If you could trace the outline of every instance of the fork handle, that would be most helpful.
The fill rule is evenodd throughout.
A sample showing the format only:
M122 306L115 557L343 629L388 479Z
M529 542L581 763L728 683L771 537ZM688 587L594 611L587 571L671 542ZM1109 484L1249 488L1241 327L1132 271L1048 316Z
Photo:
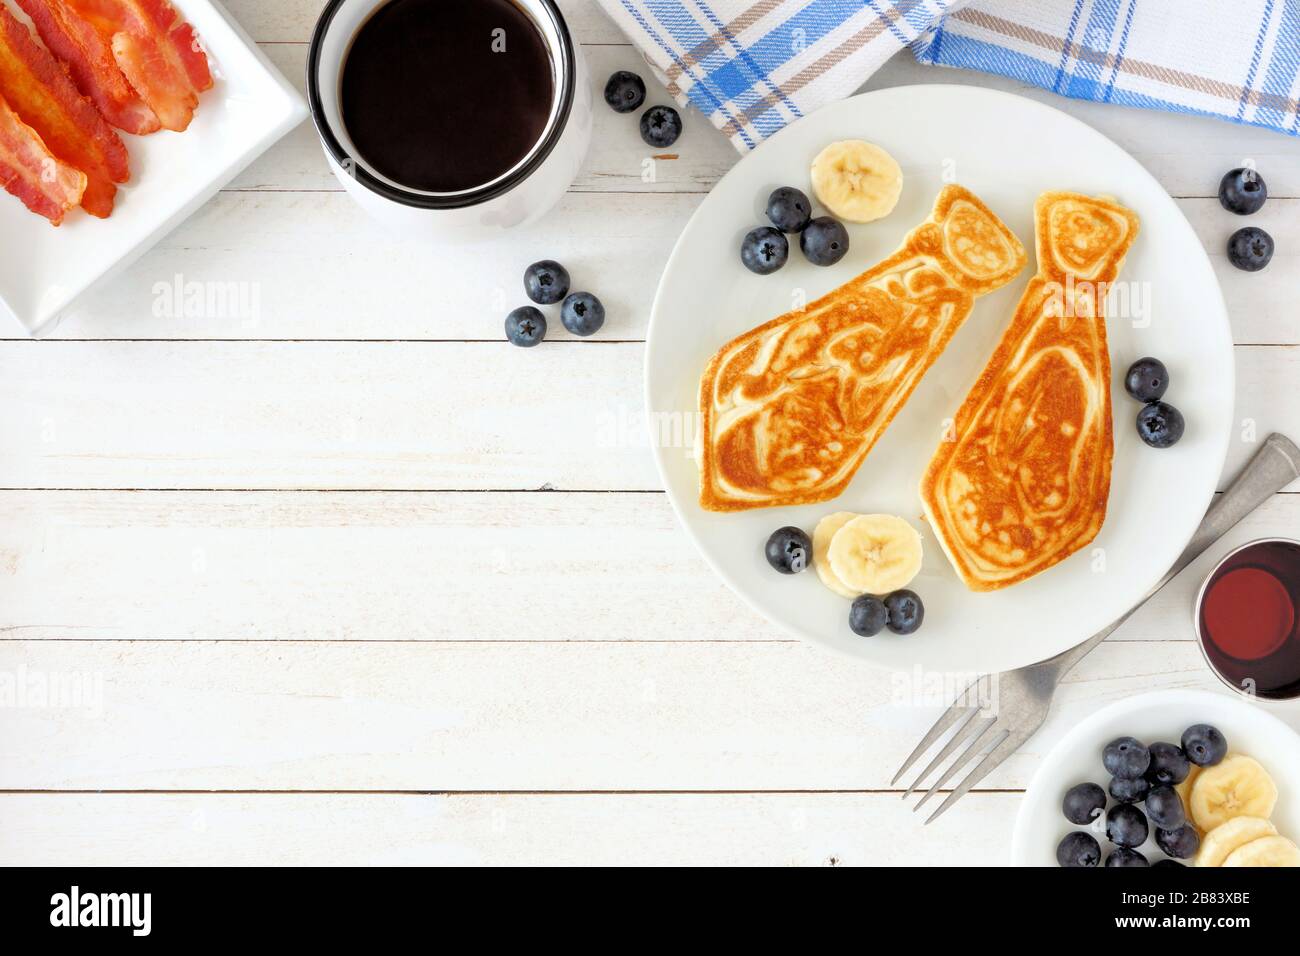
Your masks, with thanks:
M1211 506L1183 552L1156 585L1130 610L1083 643L1042 663L1056 666L1058 680L1116 629L1180 572L1251 512L1300 475L1300 447L1281 434L1272 433L1229 487Z

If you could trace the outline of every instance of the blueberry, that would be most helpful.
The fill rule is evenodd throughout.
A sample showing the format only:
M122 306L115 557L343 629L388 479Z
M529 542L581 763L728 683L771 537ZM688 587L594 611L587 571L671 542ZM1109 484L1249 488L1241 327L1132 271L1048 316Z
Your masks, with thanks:
M1170 743L1161 741L1150 744L1151 763L1146 774L1153 784L1173 786L1183 782L1190 772L1190 763L1180 746Z
M1189 859L1195 856L1200 847L1200 838L1195 828L1190 823L1184 823L1175 829L1156 829L1155 840L1159 848L1170 857L1181 859Z
M1109 783L1108 788L1110 795L1119 803L1131 804L1141 802L1147 798L1151 785L1145 777L1126 778L1120 777L1113 777Z
M563 266L552 260L542 260L528 266L524 274L524 288L529 299L538 304L553 304L561 301L568 293L570 285L570 275Z
M1146 857L1137 851L1128 847L1120 846L1111 851L1106 860L1104 867L1149 867L1150 865Z
M1185 429L1185 422L1182 414L1173 406L1161 401L1147 403L1139 412L1136 421L1139 436L1143 442L1152 447L1161 449L1171 447L1181 439Z
M1214 766L1221 762L1227 754L1228 744L1223 734L1216 728L1207 724L1197 724L1186 729L1181 738L1182 748L1191 763L1201 767Z
M1161 399L1168 386L1168 373L1165 366L1157 358L1145 357L1136 361L1128 370L1125 380L1125 388L1130 396L1144 403Z
M640 119L640 130L642 138L648 145L657 148L666 148L675 143L682 131L682 121L677 111L671 107L655 106L647 110Z
M799 233L810 223L812 206L806 194L794 187L780 187L772 192L767 203L766 214L775 227L787 233Z
M911 590L903 589L892 592L885 598L884 603L888 611L888 629L897 634L908 635L920 629L924 616L924 606L919 596Z
M1152 867L1181 868L1185 868L1186 865L1174 859L1162 859L1151 865Z
M604 90L604 100L617 113L628 113L636 110L644 103L646 96L646 87L641 77L630 71L620 70L610 75Z
M1258 227L1246 227L1236 231L1230 236L1227 246L1227 254L1230 262L1239 269L1252 272L1260 271L1267 266L1274 252L1274 241L1268 233Z
M812 544L807 534L799 528L788 526L773 532L766 542L765 553L768 563L775 569L784 574L795 574L803 571L811 564Z
M1186 822L1186 813L1180 796L1171 786L1160 785L1154 788L1148 793L1146 801L1146 812L1152 824L1161 830L1176 830Z
M1150 754L1147 748L1139 741L1132 737L1120 737L1107 744L1103 751L1103 764L1108 772L1114 776L1131 779L1140 777L1147 771L1150 761Z
M1060 867L1096 867L1101 859L1100 845L1094 837L1085 832L1075 831L1063 838L1057 848L1056 857Z
M598 298L588 292L575 292L565 297L561 309L561 319L565 328L573 334L581 336L591 336L603 326L605 319L605 309Z
M835 264L846 255L849 249L849 237L844 225L829 216L822 216L811 220L800 234L800 248L810 263L820 266L829 266Z
M1109 840L1116 845L1130 848L1141 846L1147 839L1149 830L1146 818L1138 808L1130 804L1121 804L1111 809L1107 814L1106 833Z
M741 261L750 271L760 275L771 274L784 266L788 258L789 248L788 240L778 229L764 226L753 229L745 235L740 247Z
M850 627L856 634L866 637L876 636L888 623L888 611L884 602L872 595L861 595L851 603L849 621Z
M1104 812L1107 800L1105 791L1097 784L1088 782L1076 785L1068 790L1063 798L1062 809L1065 816L1071 823L1082 825L1090 824Z
M508 341L515 345L523 347L532 347L540 343L545 338L547 323L541 311L531 305L514 309L505 319L505 330Z
M1267 188L1265 182L1256 170L1246 168L1236 168L1225 174L1220 182L1219 199L1225 210L1241 215L1253 214L1261 208L1267 199Z

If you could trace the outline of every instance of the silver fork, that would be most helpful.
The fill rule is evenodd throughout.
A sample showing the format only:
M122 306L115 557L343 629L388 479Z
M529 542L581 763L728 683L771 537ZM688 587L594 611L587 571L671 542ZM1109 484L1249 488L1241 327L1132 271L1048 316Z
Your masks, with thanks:
M1081 644L1053 658L992 677L985 676L972 683L932 727L896 773L891 786L950 729L957 728L903 794L904 799L918 790L931 773L953 758L913 809L919 809L974 759L981 758L925 822L930 823L959 800L1037 731L1047 716L1056 687L1067 672L1173 578L1244 517L1300 475L1300 449L1285 436L1272 433L1226 491L1211 506L1183 553L1160 581L1128 612ZM996 712L988 713L982 703L992 700L996 693Z

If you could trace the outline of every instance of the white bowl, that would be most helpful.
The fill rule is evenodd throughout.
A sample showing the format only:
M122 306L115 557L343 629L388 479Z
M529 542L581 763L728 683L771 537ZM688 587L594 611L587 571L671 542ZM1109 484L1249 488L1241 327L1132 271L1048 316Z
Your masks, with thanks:
M1279 800L1272 818L1281 834L1300 840L1300 734L1255 703L1226 693L1188 690L1169 690L1140 695L1108 706L1079 723L1047 754L1029 786L1018 815L1012 839L1012 864L1022 866L1057 866L1055 850L1063 836L1079 828L1065 819L1061 806L1065 791L1079 783L1091 781L1105 787L1109 777L1102 765L1102 750L1109 741L1126 734L1148 743L1160 740L1177 744L1184 729L1196 723L1209 723L1223 731L1231 752L1244 753L1258 760L1278 784ZM1165 858L1152 840L1139 849L1152 862ZM1103 834L1096 834L1106 855L1109 851Z

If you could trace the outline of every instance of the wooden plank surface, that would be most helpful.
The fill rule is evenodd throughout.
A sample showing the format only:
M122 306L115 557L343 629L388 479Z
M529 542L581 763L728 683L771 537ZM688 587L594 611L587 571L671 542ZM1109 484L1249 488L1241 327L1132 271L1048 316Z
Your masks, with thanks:
M679 528L664 494L72 492L0 492L0 607L4 608L0 639L40 640L619 641L786 641L790 637L755 614L712 573ZM1300 494L1276 495L1142 609L1111 640L1192 641L1190 608L1200 582L1219 555L1248 540L1278 532L1300 536Z
M0 860L16 865L184 865L200 859L212 865L679 865L904 866L949 865L956 859L1005 865L1018 794L976 793L917 837L917 819L895 794L473 794L217 794L0 795ZM890 839L894 832L914 839Z
M947 689L935 673L886 674L802 643L663 642L252 642L0 641L0 670L27 693L15 697L0 731L0 790L417 790L421 791L884 790L908 753L961 687ZM1024 788L1050 743L1083 716L1112 701L1141 692L1172 687L1219 688L1195 645L1187 642L1105 643L1070 672L1042 731L984 781L982 789ZM61 688L62 694L39 697L40 686ZM1300 727L1300 708L1292 706L1286 717Z

